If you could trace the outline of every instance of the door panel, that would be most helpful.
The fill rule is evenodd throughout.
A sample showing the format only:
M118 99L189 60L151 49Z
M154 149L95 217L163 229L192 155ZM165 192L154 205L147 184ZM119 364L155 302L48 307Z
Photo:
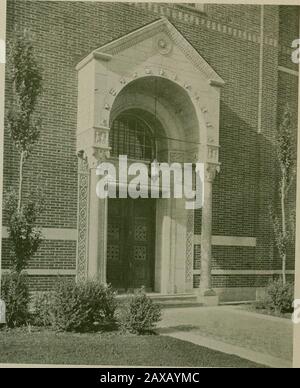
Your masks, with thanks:
M126 264L123 260L122 254L123 250L123 243L126 238L125 233L125 228L123 227L124 219L124 210L122 207L122 202L118 199L114 199L111 205L109 200L108 220L107 231L107 265L108 283L113 284L115 288L120 288L124 287L124 273L126 269Z
M107 254L107 280L116 288L124 291L139 288L143 286L148 290L152 290L154 279L154 241L155 201L150 199L109 199L108 204L108 231Z

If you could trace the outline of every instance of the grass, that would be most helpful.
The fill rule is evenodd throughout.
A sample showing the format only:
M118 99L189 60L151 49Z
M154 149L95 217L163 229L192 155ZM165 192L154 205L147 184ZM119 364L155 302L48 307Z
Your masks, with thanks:
M9 331L5 330L0 331L0 363L54 364L93 365L153 366L228 367L241 368L262 367L256 364L238 357L215 351L173 338L156 335L141 336L120 334L119 332L86 334L58 333L45 330L29 332L24 330L17 329Z
M277 312L264 308L257 307L257 306L254 302L253 304L245 305L238 307L241 309L248 311L254 312L260 314L271 316L288 319L290 320L292 317L292 313L281 313Z

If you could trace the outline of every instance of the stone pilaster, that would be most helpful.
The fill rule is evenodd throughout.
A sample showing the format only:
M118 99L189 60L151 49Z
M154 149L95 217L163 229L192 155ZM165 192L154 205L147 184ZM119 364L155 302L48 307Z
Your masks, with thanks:
M86 157L83 152L78 154L78 218L77 227L78 231L77 250L77 273L76 277L77 281L82 281L86 280L87 276L88 245L87 237L88 239L88 224L89 202L89 169Z
M107 223L107 199L99 199L96 193L96 189L99 178L96 174L96 170L99 163L109 158L110 150L108 143L109 128L91 128L77 137L77 145L80 150L78 154L84 160L85 166L85 172L79 173L79 209L78 232L78 254L77 265L78 273L77 278L81 279L88 278L101 280L104 284L106 281L106 245Z
M200 294L203 296L211 296L214 294L212 290L211 277L212 255L212 185L217 172L219 172L220 167L219 164L205 163L204 184L204 200L202 212L202 223L201 246L201 267L200 290Z

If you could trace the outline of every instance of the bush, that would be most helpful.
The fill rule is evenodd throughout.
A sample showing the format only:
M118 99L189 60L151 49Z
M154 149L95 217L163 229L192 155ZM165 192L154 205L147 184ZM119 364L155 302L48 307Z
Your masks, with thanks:
M33 325L38 326L52 326L54 323L54 308L56 303L55 298L56 295L54 291L48 292L41 292L36 294L34 298L33 304L33 308L34 312L32 321Z
M10 251L12 262L12 266L13 270L19 273L26 268L29 260L37 251L42 241L42 233L40 228L35 226L39 214L43 207L42 199L36 199L33 193L32 198L28 199L27 203L23 205L18 210L18 196L16 192L12 191L7 194L5 202L6 207L9 217L8 226L9 226L8 230L10 243Z
M84 332L93 331L102 326L113 324L116 306L115 295L110 286L104 285L96 281L81 282L83 283L60 282L55 292L55 296L51 304L54 305L49 312L43 315L47 323L49 316L51 321L53 315L53 325L56 330L61 331L73 331ZM47 308L47 301L45 305Z
M136 295L129 300L121 310L119 316L119 324L122 330L128 332L137 334L141 334L150 333L155 328L156 324L160 321L161 317L161 309L159 305L154 303L145 293L144 290L140 290Z
M264 299L260 304L267 309L273 311L277 313L288 313L293 311L294 289L294 284L290 283L283 284L282 280L280 279L271 282L266 289L266 295Z
M28 308L29 304L29 295L27 278L26 274L19 273L15 272L11 272L7 275L3 276L1 284L1 298L5 301L6 307L6 320L7 326L11 328L20 326L26 324L29 318Z

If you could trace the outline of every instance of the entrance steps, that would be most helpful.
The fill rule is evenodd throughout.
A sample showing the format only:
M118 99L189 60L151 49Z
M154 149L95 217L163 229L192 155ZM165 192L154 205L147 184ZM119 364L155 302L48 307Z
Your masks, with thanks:
M197 301L197 296L194 294L170 294L166 295L151 293L147 295L156 303L160 304L162 308L181 307L193 307L202 306L202 304Z
M184 294L163 294L150 292L146 294L156 303L159 304L163 308L187 307L191 307L204 306L197 301L197 297L194 293ZM117 295L117 300L121 300L133 296L133 293L124 293Z

